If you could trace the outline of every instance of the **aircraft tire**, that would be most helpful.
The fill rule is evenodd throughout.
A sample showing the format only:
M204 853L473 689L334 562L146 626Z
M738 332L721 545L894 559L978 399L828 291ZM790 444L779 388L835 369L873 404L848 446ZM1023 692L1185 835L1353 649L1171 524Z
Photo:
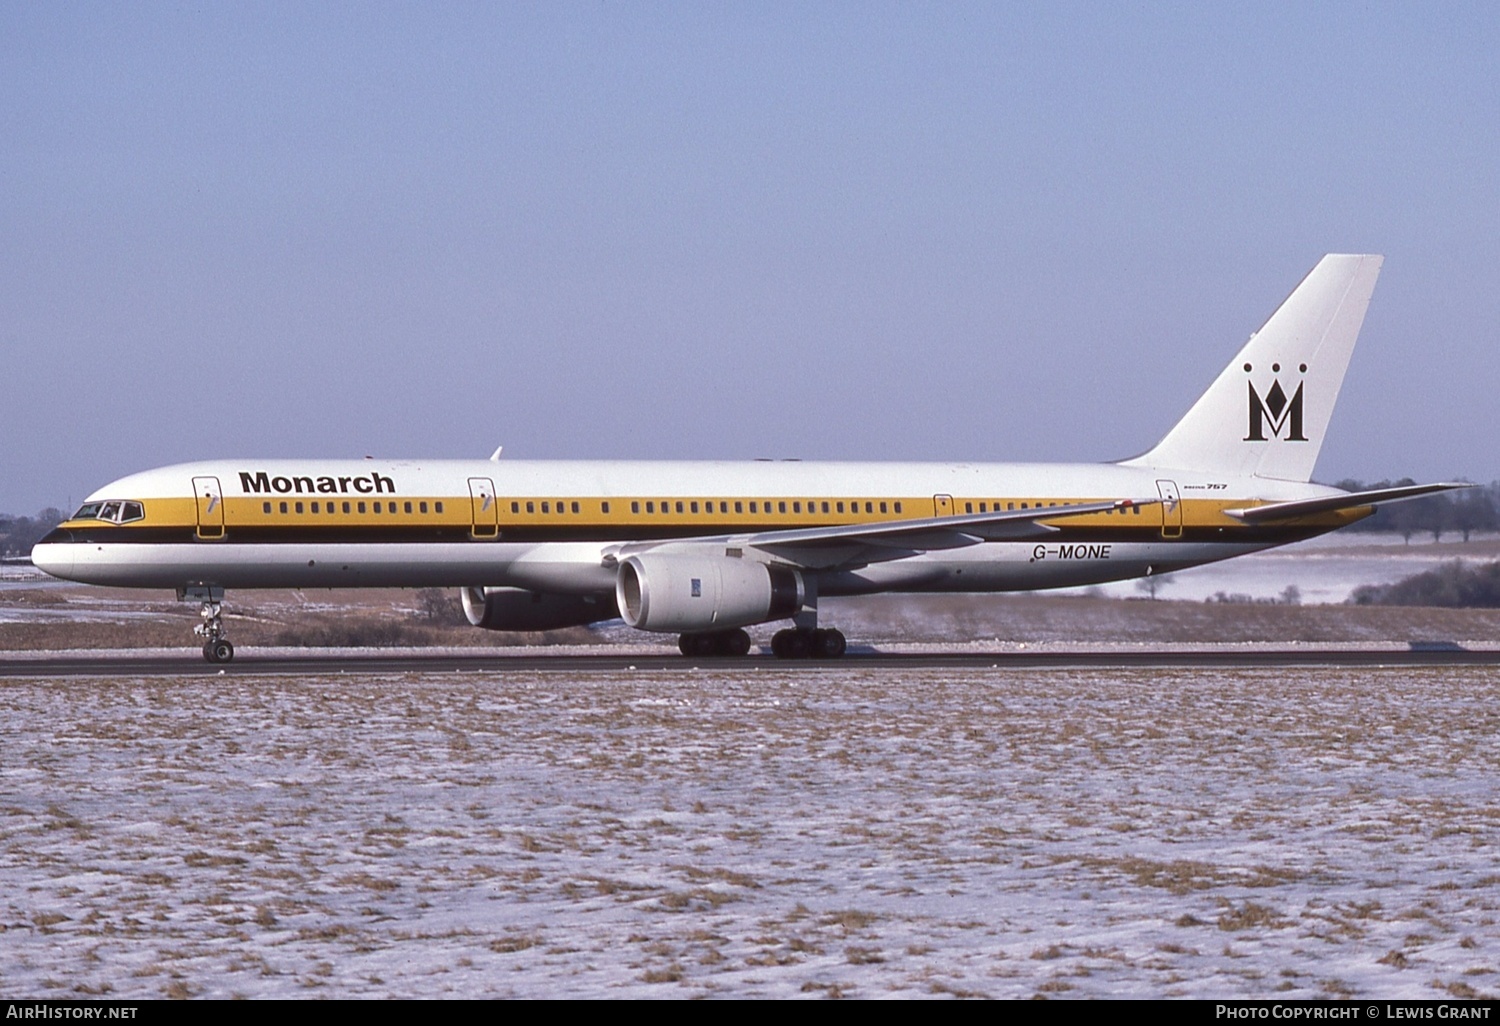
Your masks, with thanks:
M839 631L835 629L819 629L814 631L811 641L811 654L813 658L824 659L834 659L842 657L845 653L847 646L845 636Z
M772 646L773 654L779 658L790 659L798 659L807 658L812 652L811 632L794 629L785 629L773 635Z
M227 663L232 661L234 654L234 646L226 639L219 639L207 643L204 648L205 657L212 663Z
M749 634L742 629L733 629L722 633L716 636L716 649L718 654L729 657L742 657L748 655L751 648L751 640Z

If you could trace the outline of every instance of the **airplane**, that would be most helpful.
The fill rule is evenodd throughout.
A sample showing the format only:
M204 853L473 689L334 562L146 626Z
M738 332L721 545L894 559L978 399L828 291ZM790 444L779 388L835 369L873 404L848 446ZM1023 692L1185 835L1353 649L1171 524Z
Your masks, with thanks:
M199 603L204 657L219 664L235 656L221 615L228 588L457 587L468 622L491 631L536 631L621 619L633 629L679 635L679 649L689 656L744 656L752 647L746 627L790 619L771 639L774 656L835 659L847 650L842 632L818 625L818 598L890 592L999 592L1070 587L1162 574L1310 538L1366 518L1380 504L1468 485L1436 483L1348 493L1310 480L1383 257L1333 254L1323 258L1160 442L1144 454L1102 465L760 461L746 462L524 461L478 460L218 460L165 467L121 478L92 493L77 512L33 548L32 562L53 577L99 585L175 589L180 599Z

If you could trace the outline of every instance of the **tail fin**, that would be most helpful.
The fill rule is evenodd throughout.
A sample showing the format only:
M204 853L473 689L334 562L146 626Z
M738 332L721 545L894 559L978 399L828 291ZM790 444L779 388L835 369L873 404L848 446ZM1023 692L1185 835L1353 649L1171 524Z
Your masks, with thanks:
M1257 476L1302 482L1309 481L1382 263L1381 255L1325 255L1199 399L1153 450L1124 462L1131 466L1217 471L1229 476Z

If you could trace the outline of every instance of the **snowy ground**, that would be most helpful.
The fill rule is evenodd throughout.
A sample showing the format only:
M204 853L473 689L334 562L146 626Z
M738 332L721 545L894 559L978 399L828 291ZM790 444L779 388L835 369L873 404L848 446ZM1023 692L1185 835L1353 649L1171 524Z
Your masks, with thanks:
M691 675L454 674L282 679L0 681L0 991L13 996L553 996L838 995L1442 997L1500 994L1499 677L1491 670L791 673L744 669Z

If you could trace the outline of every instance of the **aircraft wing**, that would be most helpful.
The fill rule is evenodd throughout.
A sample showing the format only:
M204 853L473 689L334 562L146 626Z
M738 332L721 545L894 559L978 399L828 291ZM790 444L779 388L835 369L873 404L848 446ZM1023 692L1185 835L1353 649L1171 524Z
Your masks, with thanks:
M1275 503L1262 506L1225 510L1225 514L1250 523L1285 520L1299 517L1403 500L1443 491L1475 487L1468 483L1432 483L1348 493L1335 496Z
M789 529L746 534L632 543L613 547L605 553L606 562L636 553L668 547L712 545L741 546L762 551L787 564L819 569L900 559L924 551L962 547L989 541L1013 541L1044 537L1058 530L1043 521L1128 509L1160 503L1160 498L1142 498L1075 504L851 525Z

